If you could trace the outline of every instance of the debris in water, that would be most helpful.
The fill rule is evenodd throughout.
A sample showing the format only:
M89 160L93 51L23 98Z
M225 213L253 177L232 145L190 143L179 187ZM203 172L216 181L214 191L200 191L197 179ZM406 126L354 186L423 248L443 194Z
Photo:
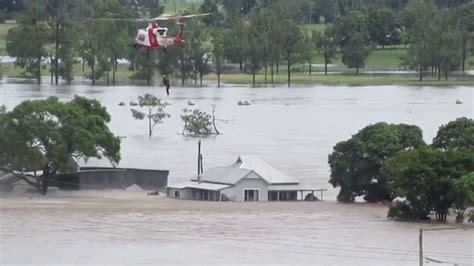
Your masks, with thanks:
M189 105L187 106L194 106L195 104L193 101L189 100L187 104Z
M133 185L132 185L126 188L125 190L128 191L143 191L143 189L139 186L135 184Z
M159 191L157 191L159 190L147 193L148 196L158 196L159 195Z
M251 105L251 102L248 100L243 100L245 101L239 100L238 103L239 106L247 106Z
M463 104L463 101L458 99L457 101L456 99L456 104L461 105L459 104Z
M136 102L130 101L129 105L132 106L137 106L138 104Z
M119 103L119 106L125 106L126 105L125 102L123 102L123 101Z

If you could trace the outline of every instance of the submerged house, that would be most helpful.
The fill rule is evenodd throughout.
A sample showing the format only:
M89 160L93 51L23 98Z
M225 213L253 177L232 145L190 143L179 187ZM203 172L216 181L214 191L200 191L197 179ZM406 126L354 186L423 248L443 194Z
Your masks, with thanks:
M222 201L293 201L314 198L314 192L319 191L322 197L323 189L316 189L306 188L300 185L298 181L278 170L266 162L260 156L240 156L236 162L228 166L220 167L214 167L190 180L189 182L167 187L167 196L171 198L193 200Z

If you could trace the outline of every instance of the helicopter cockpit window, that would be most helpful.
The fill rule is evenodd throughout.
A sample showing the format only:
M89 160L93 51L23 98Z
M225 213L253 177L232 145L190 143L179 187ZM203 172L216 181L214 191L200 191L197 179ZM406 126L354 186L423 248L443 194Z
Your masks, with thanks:
M158 34L161 36L162 36L166 33L166 29L162 28L161 28L157 30Z

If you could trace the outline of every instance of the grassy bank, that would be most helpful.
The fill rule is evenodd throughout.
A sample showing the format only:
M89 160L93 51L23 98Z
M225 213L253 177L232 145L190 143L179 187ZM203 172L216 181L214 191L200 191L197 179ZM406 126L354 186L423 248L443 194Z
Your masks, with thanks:
M474 76L468 76L462 77L461 75L451 76L447 81L443 80L439 81L435 78L428 76L424 77L424 80L420 82L417 74L392 74L382 75L360 74L357 76L353 74L347 74L321 75L320 73L311 75L299 73L292 74L292 84L314 84L337 85L365 86L368 85L396 85L419 86L472 86L474 83ZM221 82L236 84L252 84L252 76L243 74L225 74L221 75ZM274 76L274 84L287 84L287 75L282 73ZM256 83L260 86L265 84L265 79L264 75L260 74L256 76ZM217 80L216 75L207 75L205 80ZM268 77L268 84L272 83L270 75Z
M474 76L456 74L449 77L447 81L443 80L439 81L427 73L422 82L418 81L418 74L366 74L362 73L357 76L350 72L344 72L340 74L333 74L325 76L323 73L319 72L312 75L305 73L292 73L292 84L316 84L339 85L366 86L364 85L397 85L420 86L454 86L461 85L472 86L474 83ZM221 75L221 81L227 83L247 85L252 84L252 76L247 74L237 73L232 74L225 74ZM25 76L20 68L16 68L11 64L2 64L0 71L3 76L25 78ZM129 71L127 67L121 66L116 74L117 84L127 84L131 82L129 78L134 72ZM287 84L286 70L281 70L278 75L274 75L274 84ZM74 67L74 77L83 77L89 72L86 67L86 72L82 72L82 68L79 64ZM256 83L260 86L265 84L265 77L263 73L256 76ZM217 76L214 74L205 75L205 80L210 81L217 81ZM174 77L172 81L176 84L180 84L179 77ZM46 78L49 74L48 68L42 73ZM160 83L161 77L157 74L154 78ZM102 84L106 83L105 77L99 82ZM268 75L268 83L270 86L271 80L270 75ZM191 79L187 83L192 84ZM112 77L112 73L110 73L110 80Z

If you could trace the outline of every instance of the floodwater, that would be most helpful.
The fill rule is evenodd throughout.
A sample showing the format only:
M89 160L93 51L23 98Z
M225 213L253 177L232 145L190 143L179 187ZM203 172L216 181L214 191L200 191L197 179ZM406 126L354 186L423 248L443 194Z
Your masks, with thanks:
M60 86L2 83L0 87L0 103L10 108L27 99L38 99L53 95L69 100L76 94L99 99L112 115L111 129L122 138L122 151L124 159L134 156L146 160L157 161L171 171L169 183L187 181L196 171L197 139L180 135L183 125L179 117L181 111L192 100L200 110L211 111L211 104L215 104L217 118L231 121L218 125L222 135L203 139L204 168L232 163L240 155L261 155L273 165L309 186L329 189L324 203L264 203L250 204L190 202L143 196L144 193L79 192L51 195L46 198L9 198L0 200L0 264L70 264L192 264L241 264L370 265L417 265L418 227L451 227L456 225L433 225L387 221L385 206L364 204L348 205L335 203L336 190L327 183L329 176L327 157L336 143L346 139L368 124L380 122L416 124L422 128L425 140L430 143L439 126L461 116L474 117L474 87L420 87L374 86L368 87L322 86L255 88L228 86L219 89L212 86L201 88L172 88L170 97L166 97L163 88L131 86L108 87L83 85ZM427 232L425 238L426 256L441 261L474 264L474 229ZM144 93L152 93L171 102L167 110L173 116L156 128L152 138L147 137L147 122L132 120L129 106L118 106L121 101L128 103ZM251 106L237 106L238 100L250 100ZM456 100L461 100L464 104L457 105Z

